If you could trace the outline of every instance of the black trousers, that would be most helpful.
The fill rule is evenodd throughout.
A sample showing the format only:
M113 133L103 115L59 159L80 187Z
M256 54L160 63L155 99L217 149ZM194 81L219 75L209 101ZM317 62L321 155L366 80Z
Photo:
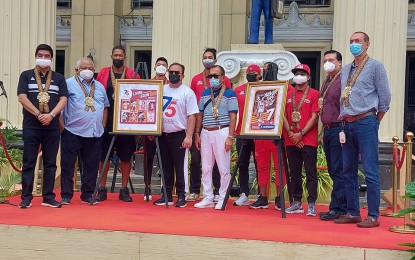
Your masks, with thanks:
M93 194L96 184L101 152L101 146L102 136L98 138L87 138L76 135L65 129L64 130L61 135L61 197L64 198L72 199L74 186L73 179L76 161L79 154L81 160L83 172L81 180L82 183L81 188L81 200L88 200Z
M163 133L159 138L160 153L161 157L162 164L164 177L165 179L167 196L170 197L172 193L174 184L176 188L176 194L179 196L185 196L185 180L184 176L185 172L184 167L184 161L186 149L181 148L184 139L186 135L185 130L177 132L171 133ZM187 168L186 171L187 174Z
M236 146L239 158L239 174L238 179L240 187L240 193L245 193L246 196L249 196L250 189L249 188L249 167L251 154L253 155L254 159L255 168L256 172L256 176L258 176L257 168L257 164L254 154L255 156L255 144L253 139L237 139L236 142ZM244 147L242 151L242 153L239 153L243 143Z
M146 151L147 159L146 163L147 171L147 175L144 176L145 180L145 183L151 184L152 171L153 169L154 159L156 151L156 144L155 140L149 141L151 140L148 140L147 136L143 136L146 147Z
M34 183L34 173L40 144L42 149L43 167L44 169L42 195L44 199L55 199L55 195L53 191L57 167L56 164L56 158L59 148L60 134L59 129L53 130L44 130L23 128L23 134L22 138L24 143L23 154L22 181L22 191L21 200L32 200L33 196L32 194Z
M318 183L316 163L317 163L317 147L307 146L302 147L304 148L299 148L295 146L286 146L289 168L289 173L291 180L291 190L294 201L301 201L303 192L302 183L302 169L303 163L305 168L306 176L306 186L308 193L307 199L308 203L314 203L317 199L317 191Z
M193 143L191 148L190 149L191 156L190 169L190 183L189 192L192 193L200 194L201 182L201 177L202 173L201 168L201 155L200 150L197 149L194 142L194 137L193 139ZM220 175L218 167L216 161L213 168L212 176L212 180L214 188L213 192L215 196L216 195L219 195L220 181Z

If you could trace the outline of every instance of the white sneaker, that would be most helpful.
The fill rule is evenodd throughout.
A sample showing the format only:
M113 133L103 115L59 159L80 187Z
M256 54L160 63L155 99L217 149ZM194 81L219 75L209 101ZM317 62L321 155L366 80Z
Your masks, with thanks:
M250 203L248 197L244 194L246 193L242 193L239 198L235 201L233 203L234 206L245 206L250 205Z
M187 201L195 201L199 199L200 195L195 193L191 193L187 195L186 198Z
M219 199L216 205L215 206L215 210L221 210L222 206L224 202L224 200L223 199Z
M211 208L215 207L215 206L214 202L208 199L209 198L204 198L201 202L194 204L194 207L197 208Z
M152 196L150 193L149 197L149 201L152 201ZM144 195L144 201L147 201L147 197L148 196Z
M216 203L219 201L220 197L219 195L214 195L214 197L213 202Z

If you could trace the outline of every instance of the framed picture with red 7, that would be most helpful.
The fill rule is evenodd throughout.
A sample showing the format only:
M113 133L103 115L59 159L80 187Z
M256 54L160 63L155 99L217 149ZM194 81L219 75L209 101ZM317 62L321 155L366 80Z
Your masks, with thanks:
M125 134L146 135L160 135L162 130L163 95L163 81L151 80L121 79L123 80L116 80L116 87L114 91L114 111L113 132Z
M256 82L248 83L245 92L245 104L243 114L242 126L240 135L248 137L265 137L273 138L277 136L281 138L283 126L283 119L285 110L286 98L288 90L288 81L270 81L268 82Z

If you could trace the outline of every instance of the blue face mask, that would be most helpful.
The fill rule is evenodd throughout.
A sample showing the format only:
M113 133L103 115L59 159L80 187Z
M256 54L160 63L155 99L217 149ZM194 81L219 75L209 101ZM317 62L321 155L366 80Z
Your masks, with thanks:
M216 88L220 86L220 82L219 78L211 78L210 80L209 78L210 85L212 88Z
M363 52L362 48L362 44L358 43L353 43L351 44L350 45L350 51L353 56L358 56Z

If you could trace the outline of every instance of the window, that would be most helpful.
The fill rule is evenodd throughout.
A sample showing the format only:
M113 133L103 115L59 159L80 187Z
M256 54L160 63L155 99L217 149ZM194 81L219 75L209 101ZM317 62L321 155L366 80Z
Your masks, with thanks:
M65 50L56 50L56 54L55 71L65 76Z
M415 52L411 51L412 52L407 52L406 71L405 97L404 114L404 131L410 131L415 132Z
M147 8L152 8L153 6L153 0L132 0L131 3L132 7L131 7L132 9Z
M134 70L136 70L138 66L138 75L139 73L141 79L150 79L151 75L151 71L152 67L151 64L152 52L149 50L138 50L134 52Z
M57 7L60 8L71 8L71 6L72 0L57 0Z
M329 0L285 0L284 3L285 6L289 6L291 3L295 1L300 7L303 6L310 6L321 7L319 6L325 7L330 6L331 1Z

